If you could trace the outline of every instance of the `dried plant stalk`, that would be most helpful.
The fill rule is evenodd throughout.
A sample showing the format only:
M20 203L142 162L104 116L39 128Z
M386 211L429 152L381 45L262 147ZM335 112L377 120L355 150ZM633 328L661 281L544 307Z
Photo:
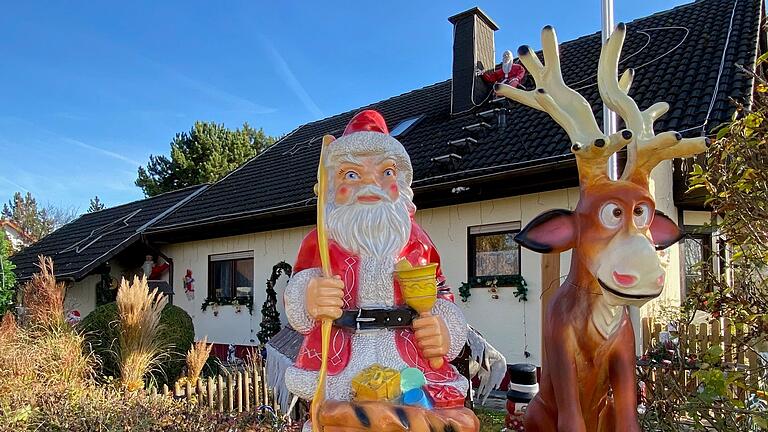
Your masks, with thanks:
M65 284L56 281L52 258L40 255L38 265L40 272L33 275L30 280L22 286L23 302L25 310L25 317L30 326L49 330L60 329L66 325L64 311Z
M156 366L161 352L161 348L157 337L160 327L160 319L162 311L167 303L167 298L157 290L149 291L146 278L134 277L133 282L129 283L123 278L117 294L117 303L120 331L118 342L119 350L118 354L122 383L128 391L135 391L143 388L144 384L143 378Z
M214 344L207 344L207 335L201 340L195 342L188 352L186 356L187 374L188 380L193 386L197 384L197 381L208 358Z

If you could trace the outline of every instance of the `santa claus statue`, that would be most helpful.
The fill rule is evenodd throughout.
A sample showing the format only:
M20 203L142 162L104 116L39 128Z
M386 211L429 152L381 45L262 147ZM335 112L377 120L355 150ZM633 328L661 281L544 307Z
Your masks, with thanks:
M286 316L292 327L306 336L295 363L285 374L286 387L293 393L304 399L311 399L317 384L322 352L320 320L334 319L328 354L328 377L325 397L334 400L351 400L352 379L364 369L377 365L399 371L409 368L418 368L426 379L425 388L436 408L461 405L469 383L449 362L459 354L466 342L467 326L461 310L456 306L439 268L440 258L430 238L413 220L415 209L411 185L413 174L410 158L401 143L389 135L383 117L376 111L368 110L359 113L351 120L340 138L327 145L324 167L327 171L326 222L332 277L322 277L317 231L313 229L302 242L292 277L285 291ZM417 267L435 262L438 297L429 315L418 315L405 304L394 269L402 259Z
M502 83L514 87L518 87L525 77L526 72L523 66L514 63L514 57L511 51L508 50L503 53L501 68L492 71L486 72L482 75L484 81L489 84Z

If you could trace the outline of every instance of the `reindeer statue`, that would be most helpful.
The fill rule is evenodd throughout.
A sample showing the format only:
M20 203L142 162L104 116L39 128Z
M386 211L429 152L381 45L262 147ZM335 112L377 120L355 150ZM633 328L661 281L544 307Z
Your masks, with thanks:
M555 31L549 25L542 30L544 65L526 45L519 48L519 57L536 82L536 90L525 91L502 84L495 85L497 94L547 113L568 133L576 159L580 182L580 198L575 211L552 210L535 217L515 238L524 247L541 253L560 252L573 249L569 275L546 307L543 330L544 338L541 391L527 409L525 431L640 431L637 416L634 335L627 309L628 305L641 305L661 294L666 276L655 251L665 249L681 239L681 232L673 221L657 210L649 189L649 176L655 166L667 159L692 156L705 150L709 143L705 137L685 139L677 132L654 133L653 122L668 110L668 104L660 101L642 112L628 93L633 77L631 68L618 78L618 62L626 31L625 24L620 24L601 51L597 78L600 95L605 104L621 116L628 128L608 136L599 129L589 103L563 81ZM627 162L620 179L610 179L607 169L608 157L627 146Z

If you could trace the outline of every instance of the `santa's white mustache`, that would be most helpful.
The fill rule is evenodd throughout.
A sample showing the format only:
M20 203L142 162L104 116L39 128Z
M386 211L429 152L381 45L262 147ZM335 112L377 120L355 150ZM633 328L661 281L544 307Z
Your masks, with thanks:
M366 185L356 192L353 197L355 200L362 196L374 196L387 201L392 201L388 195L380 188L376 186L372 185Z

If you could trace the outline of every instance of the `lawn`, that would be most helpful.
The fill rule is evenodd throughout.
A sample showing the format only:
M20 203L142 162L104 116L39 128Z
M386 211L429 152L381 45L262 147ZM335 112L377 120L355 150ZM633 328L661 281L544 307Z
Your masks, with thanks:
M481 423L480 432L499 432L504 426L505 412L486 409L484 408L476 408L475 412Z

